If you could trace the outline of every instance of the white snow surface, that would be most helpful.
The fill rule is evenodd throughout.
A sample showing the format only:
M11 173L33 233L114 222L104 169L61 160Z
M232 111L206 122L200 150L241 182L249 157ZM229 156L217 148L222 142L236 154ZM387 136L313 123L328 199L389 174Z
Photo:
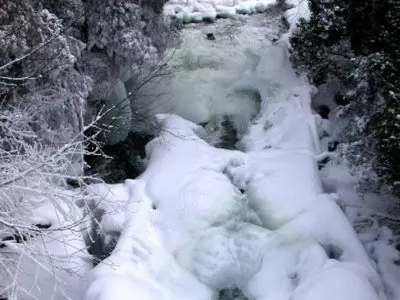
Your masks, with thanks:
M75 206L75 200L80 196L75 192L55 188L54 193L59 193L57 200L53 200L36 192L25 193L24 197L31 197L37 205L24 217L27 225L34 224L51 225L49 229L32 237L24 243L5 242L6 246L0 250L1 271L0 275L1 293L9 299L27 300L40 299L78 299L85 291L86 276L92 266L81 232L84 224L82 212Z
M161 134L147 145L148 165L145 172L135 180L128 180L122 185L128 193L127 215L122 234L113 253L91 272L91 282L84 300L133 299L215 299L220 289L238 287L249 299L300 300L337 299L366 300L385 299L381 279L350 223L335 201L336 196L324 193L318 172L317 161L321 154L317 124L318 119L311 110L311 95L316 92L304 79L296 76L289 63L286 43L269 46L259 53L259 66L245 72L237 87L258 91L262 98L261 109L239 143L245 152L217 149L207 144L202 138L205 134L203 128L178 116L167 114L157 114L157 121L161 129ZM249 217L253 212L257 218Z
M164 12L167 15L174 16L188 23L191 22L198 22L205 19L214 20L218 17L221 17L225 18L230 17L232 18L239 14L244 14L261 13L267 10L272 5L276 4L276 0L171 0L165 5Z
M181 20L186 23L196 22L200 22L204 20L213 21L217 18L236 18L241 15L246 14L262 13L279 3L275 0L169 0L164 7L164 13L168 16L173 16ZM310 18L311 14L307 0L285 0L285 4L290 8L284 12L284 16L289 25L289 32L292 32L296 27L301 18L308 20Z
M169 65L179 73L151 86L165 102L172 91L181 99L173 98L172 105L158 111L156 118L161 133L146 146L147 164L145 172L136 179L113 185L94 184L86 188L91 202L80 202L84 212L94 207L105 212L99 223L100 234L123 232L110 256L89 271L90 265L82 234L89 221L73 204L78 192L70 192L71 200L64 203L44 202L28 216L31 223L52 223L51 229L65 228L61 231L51 231L22 245L6 242L7 247L0 249L2 255L19 255L18 265L9 265L10 274L2 274L1 283L8 284L16 278L19 290L13 294L18 299L151 300L216 300L221 289L238 288L250 300L379 300L386 300L380 272L393 300L400 294L395 277L400 272L392 262L399 259L398 253L387 242L392 237L384 229L378 233L386 239L366 235L372 242L362 244L347 217L362 212L348 205L344 214L339 204L356 197L350 187L355 183L345 168L330 163L322 172L318 172L318 160L325 156L326 144L320 141L321 133L330 129L311 109L311 97L318 91L303 78L296 75L288 60L288 45L284 38L274 44L267 40L279 34L279 28L266 28L262 14L248 20L222 20L213 27L188 27L184 33L184 44ZM191 20L256 12L272 5L273 1L205 0L172 0L166 7L166 13ZM217 149L206 142L206 130L193 122L208 121L217 115L236 115L241 115L238 150ZM300 15L306 18L309 11L305 1L293 2L293 7L285 15L290 24L296 24ZM40 254L38 261L27 255L23 248L29 246ZM256 105L243 91L261 95L261 104ZM203 34L213 31L221 44L205 40ZM373 263L365 250L373 251L377 264Z
M264 38L277 35L280 30L254 26L263 24L260 15L242 23L239 32L235 27L238 20L220 21L230 31L221 36L221 46L203 38L210 28L190 27L184 34L184 45L176 54L171 63L173 69L179 70L178 75L167 78L148 89L157 91L162 97L172 91L182 96L169 107L176 114L158 113L155 118L161 133L146 146L146 171L136 179L113 185L97 184L86 187L91 201L80 204L84 212L94 207L105 212L99 222L100 234L122 232L115 248L109 257L90 270L82 234L74 230L51 232L45 236L45 244L35 240L27 244L46 254L39 262L25 256L17 244L7 244L7 250L20 255L18 284L22 289L17 299L65 299L102 300L216 300L221 289L239 288L249 300L338 300L386 300L380 271L392 296L399 293L393 274L398 271L391 262L399 258L397 253L383 241L372 241L377 265L371 260L348 219L338 204L354 196L344 182L351 184L344 169L331 165L324 173L318 172L318 160L325 156L325 144L320 142L321 132L330 128L311 110L311 97L318 91L303 78L296 75L288 59L288 45L284 39L274 44ZM206 142L207 132L195 122L209 121L214 115L240 115L248 124L242 122L238 150L217 149ZM50 222L54 227L71 226L77 220L88 226L86 218L74 207L46 202L32 213L31 222ZM232 11L239 4L250 12L267 3L262 1L177 1L169 1L166 9L185 10L191 17L201 9L223 7ZM241 99L243 91L260 95L259 113L251 99ZM302 1L293 5L300 5L303 13L307 11ZM46 270L53 265L57 270ZM287 18L296 18L288 12ZM55 266L51 258L57 258Z

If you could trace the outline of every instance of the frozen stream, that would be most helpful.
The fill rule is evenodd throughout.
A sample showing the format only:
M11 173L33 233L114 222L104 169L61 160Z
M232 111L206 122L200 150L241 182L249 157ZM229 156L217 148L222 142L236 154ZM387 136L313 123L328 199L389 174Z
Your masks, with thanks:
M220 19L212 24L199 23L195 24L187 24L182 31L182 43L181 47L168 53L166 60L168 64L165 73L171 74L152 81L140 91L142 103L154 103L151 108L144 104L139 104L138 107L145 107L153 113L160 112L168 112L177 114L188 120L197 123L211 122L207 128L209 134L216 137L223 116L228 117L234 123L239 135L243 135L251 118L260 110L260 99L257 89L237 88L235 85L246 72L253 72L257 66L259 58L256 54L259 50L269 45L281 35L284 29L280 12L276 11L252 16L240 15L235 19Z
M116 185L96 184L87 187L88 191L99 196L85 203L78 202L80 208L99 214L98 223L83 218L86 242L95 231L106 246L115 246L110 255L92 269L84 245L84 239L71 229L67 248L60 246L59 237L53 239L49 252L58 257L63 257L62 266L71 265L68 272L56 271L62 284L52 291L48 278L39 272L19 284L41 299L75 299L94 300L231 300L235 299L266 300L385 300L384 285L375 263L371 260L349 221L337 203L342 200L338 194L329 194L321 181L317 163L327 154L321 141L326 125L311 109L311 100L316 91L304 78L296 75L290 64L281 13L272 11L244 16L236 13L258 12L271 5L272 1L252 0L195 1L173 0L166 9L187 21L226 15L235 19L219 19L213 24L198 23L184 25L182 46L171 54L166 75L142 90L143 103L155 103L151 109L161 130L159 135L146 146L146 171L137 178ZM33 213L36 222L50 222L68 227L81 216L81 211L71 208L77 215L70 219L59 213L62 207L50 208L46 206ZM302 4L285 14L290 20L303 11ZM221 142L226 134L235 135L229 146ZM226 119L234 131L226 132Z
M286 40L270 41L280 37L282 31L280 14L267 13L250 16L239 16L237 20L218 20L212 25L190 24L183 31L183 46L173 54L168 66L172 73L144 89L143 95L157 99L154 111L159 112L157 120L162 132L146 146L148 164L145 172L135 180L128 180L123 184L108 187L108 204L117 199L121 191L125 191L125 214L109 215L102 219L103 231L121 230L122 234L112 254L94 269L92 281L84 300L130 299L134 295L141 299L178 299L208 300L216 299L299 300L341 299L362 300L386 299L381 278L358 238L351 224L337 204L338 195L325 193L318 172L318 160L326 154L321 152L320 140L323 122L311 109L311 98L317 92L305 79L296 75L288 59L288 46ZM239 151L213 147L219 137L218 116L228 116L236 129ZM191 6L190 1L182 4L192 9L196 19L201 9ZM104 185L91 187L104 192ZM207 122L205 128L197 124Z

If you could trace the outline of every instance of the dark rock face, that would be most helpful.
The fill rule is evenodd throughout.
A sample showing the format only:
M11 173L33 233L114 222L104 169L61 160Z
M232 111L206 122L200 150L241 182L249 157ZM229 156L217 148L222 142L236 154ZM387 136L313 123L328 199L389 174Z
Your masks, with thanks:
M31 229L28 229L24 231L18 231L10 232L10 234L1 238L0 241L0 248L4 248L8 246L3 242L10 242L20 244L28 241L28 240L37 236L40 234L40 230L44 230L48 229L53 225L50 223L40 223L38 224L33 224L31 225Z
M209 40L215 40L215 35L212 33L207 33L206 38Z
M235 145L238 141L237 135L237 131L234 124L233 123L230 119L229 117L224 117L223 121L221 123L222 129L223 129L221 137L221 141L216 147L220 148L229 149L231 150L236 148Z
M89 156L85 156L85 161L89 166L85 171L86 175L96 176L102 179L107 183L118 183L123 181L128 178L133 179L135 178L143 172L144 168L142 160L145 156L145 146L153 137L153 136L141 133L131 132L125 140L119 143L112 145L106 145L100 149L105 155L101 156L93 155Z
M341 257L343 253L343 249L340 248L340 247L333 245L328 245L324 247L324 249L327 255L330 259L333 259L340 260Z
M204 128L208 135L206 139L209 144L217 148L229 149L230 150L236 149L236 144L238 141L238 135L237 130L235 124L230 116L223 115L225 116L218 116L211 120L207 123L202 123L204 124Z
M328 144L328 150L329 152L333 152L336 151L337 148L339 144L339 142L335 140L334 141L330 141Z
M235 288L233 289L225 289L220 291L218 300L248 300L239 289Z
M320 105L317 110L319 115L324 119L328 119L329 118L330 108L326 105Z
M349 99L345 97L345 96L338 92L338 93L335 94L334 101L337 105L342 106L349 104Z

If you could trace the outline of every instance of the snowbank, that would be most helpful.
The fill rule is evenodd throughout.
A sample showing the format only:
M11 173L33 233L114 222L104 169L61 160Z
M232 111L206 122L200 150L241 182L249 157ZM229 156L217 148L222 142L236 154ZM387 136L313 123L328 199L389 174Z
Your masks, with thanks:
M1 272L0 276L1 288L8 287L0 293L10 299L18 299L22 300L35 299L79 299L84 293L85 276L92 266L90 257L87 252L81 231L84 224L83 215L75 205L75 201L80 196L75 192L58 189L54 186L54 193L58 193L57 200L49 200L48 196L43 198L40 193L29 193L37 205L25 218L26 224L39 224L50 227L41 231L41 233L35 234L24 243L4 242L6 247L0 249Z
M228 171L234 183L246 191L250 207L256 211L265 228L272 230L271 250L267 251L263 260L265 264L249 285L249 290L261 297L266 291L265 284L269 281L274 288L269 295L275 299L287 299L288 295L292 295L293 299L317 299L315 295L325 298L331 295L341 296L345 299L373 299L384 298L383 287L380 278L350 223L332 197L323 193L323 188L319 178L317 161L320 151L317 119L311 109L311 97L316 91L302 79L297 77L290 66L285 43L270 47L261 53L260 66L240 82L240 86L253 85L253 89L258 89L263 100L260 114L252 123L241 143L242 148L248 151L248 157L245 164L229 168ZM286 267L286 262L295 259L301 253L307 253L310 243L316 243L324 248L325 258L320 256L315 256L316 261L320 257L320 266L305 276L300 269ZM351 281L359 290L354 294L344 289L336 292L337 286L347 284ZM306 266L315 264L314 257L305 255L309 262ZM297 288L293 288L293 281L288 280L291 273L295 278ZM287 245L282 249L276 250L277 245ZM334 268L328 261L333 260ZM273 273L269 270L281 270Z
M369 255L376 262L377 268L385 284L385 289L388 299L400 299L400 291L398 283L398 278L400 278L400 267L398 263L400 259L400 254L396 247L397 243L392 231L384 225L393 226L390 221L391 216L386 214L390 211L390 205L391 201L388 195L368 193L361 197L356 189L358 182L357 177L349 171L349 167L346 162L342 157L337 157L328 162L320 172L320 175L324 186L324 190L328 190L337 194L340 205L353 225L357 230L358 237L368 251ZM331 126L336 127L335 120L330 119ZM328 141L335 138L334 132L331 136L326 138ZM325 144L329 143L326 140ZM328 146L324 145L325 149Z
M149 161L146 171L136 180L127 180L124 184L117 187L111 187L111 191L121 188L125 189L124 195L128 192L128 203L126 207L126 215L120 217L127 220L120 238L112 254L92 271L91 284L84 299L117 299L110 291L117 285L122 299L134 296L144 299L190 299L207 300L212 299L214 292L176 262L173 255L175 251L191 243L203 231L220 222L224 223L240 215L246 206L246 202L239 190L233 186L223 172L228 166L243 163L243 154L239 152L214 149L198 136L204 133L200 126L173 115L160 114L156 116L161 129L161 134L147 145L146 151Z
M91 273L91 283L84 298L86 300L131 299L187 299L188 293L194 293L193 299L205 300L210 299L211 291L199 282L188 272L180 267L169 252L164 246L159 230L152 223L154 212L151 201L146 194L145 181L135 180L129 180L125 182L130 194L129 203L127 208L130 215L124 230L112 254L98 265Z
M284 14L284 16L286 20L289 25L289 32L293 31L297 26L299 21L302 19L309 20L311 16L311 12L310 10L308 1L304 0L286 0L285 3L290 7Z
M205 19L210 20L214 20L218 17L225 18L233 18L239 14L245 14L260 13L265 11L272 5L277 4L276 0L188 0L171 0L164 6L164 13L167 15L176 17L187 23L192 22L199 22Z

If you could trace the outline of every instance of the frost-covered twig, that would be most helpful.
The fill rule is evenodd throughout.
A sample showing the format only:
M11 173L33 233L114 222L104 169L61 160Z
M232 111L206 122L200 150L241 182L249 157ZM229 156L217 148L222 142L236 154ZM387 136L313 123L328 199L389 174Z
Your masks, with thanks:
M38 45L32 49L32 50L25 54L7 63L2 66L0 66L0 71L5 69L16 63L21 61L27 58L35 53L39 50L45 47L59 37L61 33L59 32L58 32L46 41Z

